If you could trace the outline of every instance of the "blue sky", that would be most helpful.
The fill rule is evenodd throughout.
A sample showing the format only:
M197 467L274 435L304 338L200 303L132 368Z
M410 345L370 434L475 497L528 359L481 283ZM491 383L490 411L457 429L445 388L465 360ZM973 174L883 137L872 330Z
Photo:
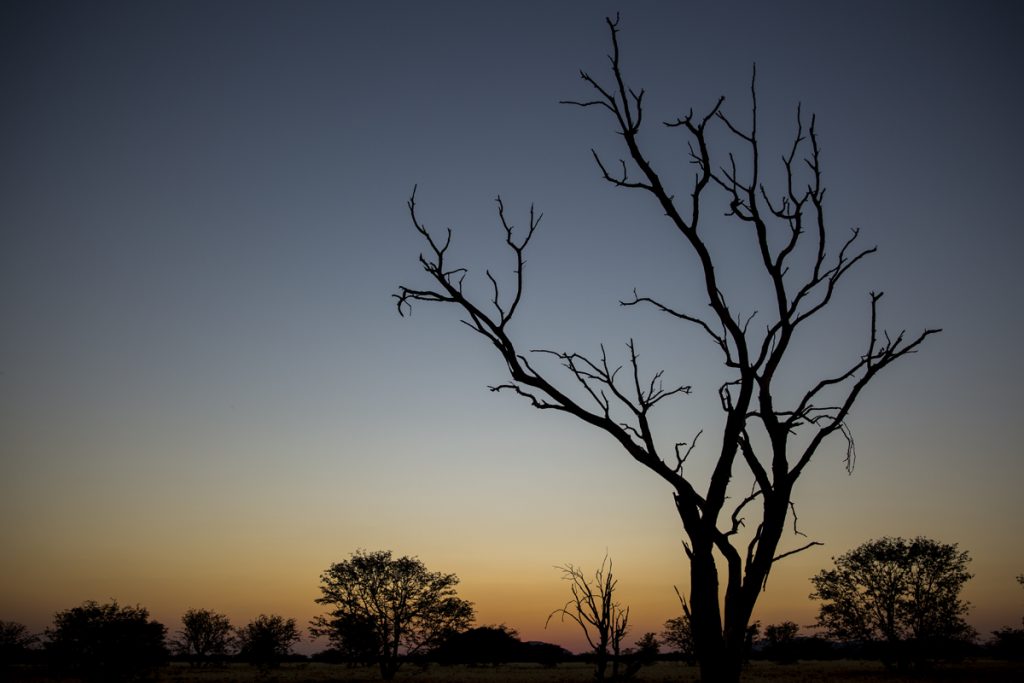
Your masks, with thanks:
M670 492L596 433L485 388L502 380L502 363L447 310L422 305L399 319L391 296L400 284L426 285L405 203L415 183L422 220L455 231L454 257L481 272L508 267L493 206L498 193L519 226L532 203L545 215L527 264L527 289L515 333L525 346L596 352L601 342L618 355L635 336L646 363L696 390L663 411L666 444L717 425L718 356L706 339L650 312L616 306L634 287L700 307L691 261L648 198L603 184L588 150L620 156L609 119L558 101L589 96L578 70L604 77L608 44L604 17L621 8L624 69L647 92L650 154L682 188L689 175L682 137L653 123L708 108L724 93L729 114L747 121L751 67L756 61L762 134L772 160L791 142L797 102L818 117L831 226L838 236L855 225L880 252L849 278L831 313L805 339L793 386L856 356L864 344L868 290L885 290L881 319L890 330L942 327L945 331L873 384L851 417L860 456L852 478L843 471L841 442L825 448L797 492L802 530L828 544L782 565L763 601L762 620L811 622L808 578L838 553L877 535L931 535L973 553L975 622L983 631L1020 619L1022 453L1015 429L1022 369L1021 214L1022 12L1012 3L653 3L617 8L613 3L11 3L0 14L0 444L0 617L43 627L56 609L107 596L144 604L171 625L188 606L220 609L239 622L266 610L308 619L320 571L359 547L419 555L430 567L459 574L484 623L507 621L528 636L575 644L572 633L543 631L544 616L562 603L556 563L596 564L610 552L642 630L655 630L678 609L671 586L686 580ZM739 230L724 219L714 238L731 286L755 308L758 285L734 244Z

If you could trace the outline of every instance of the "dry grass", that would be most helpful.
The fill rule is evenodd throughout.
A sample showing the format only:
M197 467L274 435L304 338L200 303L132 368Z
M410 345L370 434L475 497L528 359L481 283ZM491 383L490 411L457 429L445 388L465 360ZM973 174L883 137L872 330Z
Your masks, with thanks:
M883 683L913 683L949 681L959 683L1024 683L1024 664L979 660L937 668L924 674L890 674L879 663L862 661L808 662L791 665L780 665L768 662L752 662L744 677L745 683L828 683L832 682ZM217 668L197 670L176 663L162 670L157 679L158 683L366 683L381 681L375 668L350 668L340 665L314 663L286 664L262 675L250 666L237 664ZM395 680L409 683L591 683L592 667L581 663L568 663L552 668L525 664L494 667L440 666L432 665L425 669L406 664ZM635 680L639 683L694 683L699 678L698 669L679 663L661 662L642 670ZM53 683L54 679L26 676L12 679L26 683Z
M879 663L858 661L808 662L791 665L780 665L768 662L753 662L747 671L744 680L752 683L804 683L849 682L921 683L925 681L955 681L961 683L1024 683L1024 665L980 660L958 665L938 668L926 674L902 675L889 674ZM400 670L396 680L413 683L590 683L593 668L583 663L570 663L551 668L534 665L508 665L496 667L430 666L426 670L408 664ZM242 681L263 681L279 683L368 683L380 680L376 669L352 668L336 665L310 663L285 666L262 678L249 667L239 666L197 673L183 666L166 669L160 680L164 683L238 683ZM679 663L661 662L642 670L635 680L639 683L693 683L699 679L698 669Z

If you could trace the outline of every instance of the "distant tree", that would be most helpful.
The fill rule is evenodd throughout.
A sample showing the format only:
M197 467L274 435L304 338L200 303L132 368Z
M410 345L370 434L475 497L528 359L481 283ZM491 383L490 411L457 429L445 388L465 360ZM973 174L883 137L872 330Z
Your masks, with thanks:
M634 644L634 654L640 659L644 660L645 663L650 663L654 661L660 653L660 648L661 644L656 634L652 632L647 632L640 637Z
M47 641L45 647L49 659L59 672L88 680L111 681L134 680L150 676L168 657L165 644L166 628L161 623L151 620L147 609L140 606L121 606L115 601L103 604L88 600L80 606L56 613L52 627L46 630Z
M670 647L679 655L683 657L688 664L692 665L696 663L695 650L691 619L691 615L687 601L678 588L673 587L682 609L682 616L668 619L664 624L661 636L661 641Z
M992 637L986 644L986 649L993 658L1017 661L1024 660L1024 628L1016 628L1007 626L992 632Z
M660 642L654 632L646 632L635 643L631 651L627 651L626 666L623 678L631 678L637 674L641 668L655 663L660 653Z
M301 633L296 627L296 619L286 619L282 616L261 614L242 628L236 630L236 637L240 658L261 670L276 668L291 652L293 645L301 640Z
M685 615L671 618L664 623L660 639L691 664L695 663L693 639L689 618Z
M558 663L573 659L573 654L562 646L541 641L527 641L522 644L522 654L521 661L526 662L538 663L547 668L554 668Z
M189 609L182 617L182 627L172 645L177 653L188 658L195 667L209 663L216 658L225 658L234 644L234 630L227 616L205 609Z
M761 624L758 619L746 627L744 642L744 649L742 654L744 662L749 661L752 653L761 641Z
M414 557L393 558L391 551L367 552L359 549L348 560L334 564L321 574L321 596L316 602L334 609L312 621L311 634L328 637L334 647L342 649L372 650L379 665L382 679L392 679L398 670L403 656L417 655L439 645L448 634L466 629L473 620L473 604L458 597L455 588L459 581L456 575L428 571L422 561Z
M34 646L39 642L39 637L29 631L24 624L17 622L0 620L0 671L12 665L23 663L28 659Z
M691 392L689 385L663 384L664 370L641 372L638 345L630 338L623 363L610 357L602 344L594 356L525 341L513 320L524 300L525 254L542 218L531 208L522 230L513 229L500 196L497 201L498 228L512 264L506 277L485 269L475 284L468 268L453 261L452 230L432 234L418 214L415 187L408 203L411 219L425 246L419 257L428 285L400 286L395 296L402 316L417 302L450 304L496 354L507 376L489 388L518 395L538 409L570 415L607 435L623 452L667 485L687 539L683 546L689 561L690 623L702 679L726 683L739 680L747 646L747 625L775 562L818 544L815 540L787 546L782 536L795 520L793 491L821 446L833 435L847 441L847 469L854 465L854 447L847 420L866 387L889 366L915 351L935 329L913 334L886 332L879 323L880 292L870 292L862 351L807 382L804 339L814 341L813 323L833 303L846 275L877 249L859 247L857 228L844 236L828 226L821 152L814 116L807 123L797 107L794 134L777 166L767 162L776 155L762 140L755 83L751 80L751 116L744 122L724 111L724 96L700 113L692 111L664 123L681 137L664 144L655 139L644 89L630 86L620 60L619 17L607 19L611 45L605 79L581 72L588 95L567 103L598 112L610 121L622 152L615 162L593 149L598 175L613 187L645 195L682 248L675 270L696 269L700 292L684 289L673 299L630 293L619 302L624 306L646 306L705 335L727 372L714 400L724 412L719 433L700 467L686 468L696 437L683 444L677 434L656 434L655 408L668 398ZM763 297L744 297L739 283L755 277ZM630 224L622 227L639 241L649 234ZM730 222L728 248L717 241ZM666 171L664 159L682 162ZM664 154L668 148L684 150L682 154Z
M944 544L922 537L912 539L884 538L868 542L834 560L836 568L822 571L811 579L815 589L810 598L822 601L816 623L832 637L873 643L879 646L880 658L888 666L896 665L902 668L955 652L954 645L975 639L975 632L964 620L970 605L959 598L963 586L972 576L967 570L969 553L958 550L957 544Z
M496 665L509 662L524 661L524 645L519 638L518 631L504 624L499 625L486 625L451 634L431 653L431 657L443 664L485 664Z
M800 629L799 625L791 621L785 621L778 624L770 624L764 628L764 646L762 652L765 657L781 663L792 663L797 660L796 649L796 638Z
M546 624L557 614L563 620L568 618L578 624L584 633L593 654L595 665L594 680L599 682L606 679L608 663L612 665L611 678L617 678L621 654L621 644L628 631L629 608L614 601L614 594L617 584L612 571L612 562L606 555L599 569L595 572L593 583L589 580L581 569L571 564L558 567L562 572L563 579L569 582L572 596L562 607L553 611L548 617Z
M1008 625L1002 628L992 632L992 639L985 645L989 651L995 658L1019 661L1024 659L1024 628L1015 628ZM1024 587L1024 574L1016 576L1016 581ZM1024 626L1024 618L1022 618L1022 626Z

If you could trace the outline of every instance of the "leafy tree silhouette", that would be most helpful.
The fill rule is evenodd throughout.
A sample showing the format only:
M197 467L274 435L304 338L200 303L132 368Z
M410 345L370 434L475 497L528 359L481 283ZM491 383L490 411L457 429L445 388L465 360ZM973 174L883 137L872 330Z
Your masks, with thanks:
M45 647L49 660L61 674L76 676L89 681L110 681L133 680L151 675L154 670L165 662L168 654L165 644L166 629L164 625L149 619L148 609L140 606L121 606L115 601L101 604L91 600L81 605L56 613L52 627L46 630L47 641Z
M359 549L347 560L333 564L321 576L321 596L316 602L333 608L328 614L317 617L311 624L311 634L329 637L334 646L340 650L372 651L383 679L392 679L399 669L402 656L411 656L426 652L440 644L449 633L465 630L473 620L473 604L458 597L455 588L459 581L456 575L429 571L418 558L405 556L394 559L390 551L367 552Z
M835 559L835 569L821 571L811 579L815 589L810 598L822 601L816 623L832 637L875 644L885 666L903 668L963 651L955 644L973 641L976 632L963 620L971 606L959 597L963 587L972 576L966 569L971 557L954 544L945 544L923 537L911 539L885 537L867 542Z
M178 636L172 643L178 654L188 657L193 666L201 666L225 657L234 645L234 630L227 616L205 609L188 609L182 618L182 629L178 632Z
M19 622L0 620L0 672L13 665L23 663L29 659L32 650L39 642L39 636L28 631L27 626Z
M296 626L296 620L291 618L287 619L279 615L270 615L262 614L237 631L237 640L240 657L262 671L278 667L284 658L290 654L293 645L301 640L301 635Z

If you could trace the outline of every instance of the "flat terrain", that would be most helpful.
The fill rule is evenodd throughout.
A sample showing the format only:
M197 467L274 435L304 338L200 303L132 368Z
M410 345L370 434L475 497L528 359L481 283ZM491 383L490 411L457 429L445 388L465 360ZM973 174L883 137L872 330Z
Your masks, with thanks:
M815 662L781 665L768 662L753 662L747 671L744 682L801 683L851 682L920 683L924 681L953 681L963 683L1024 683L1024 664L978 660L937 668L924 674L890 674L878 663L857 661ZM376 669L350 668L340 665L313 663L286 664L263 675L247 665L234 664L224 667L196 671L185 665L174 664L163 669L156 680L160 683L239 683L250 681L265 683L367 683L380 680ZM507 665L495 667L440 666L432 665L425 669L411 665L402 668L395 680L416 683L585 683L591 682L592 668L582 663L569 663L550 668L533 665ZM698 669L679 663L661 662L642 670L635 680L639 683L692 683L698 680ZM55 679L23 674L10 680L26 683L58 683ZM72 683L71 679L62 679L59 683Z
M1024 665L1001 662L979 661L938 669L926 675L891 675L879 663L855 661L835 662L808 662L785 666L764 661L751 663L744 680L754 682L791 683L824 683L832 681L883 681L890 683L933 681L955 681L967 683L1024 683ZM431 666L425 670L408 664L401 669L396 680L414 683L500 683L506 681L517 683L589 683L592 679L593 667L582 663L568 663L549 668L533 665L508 665L496 667ZM310 663L294 665L270 673L266 679L283 683L360 682L380 681L376 669L352 669L342 666ZM229 670L213 671L194 674L185 667L166 670L160 680L169 683L225 683L260 679L249 667L235 665ZM661 662L642 670L635 679L639 683L693 683L699 679L699 669L681 663Z

